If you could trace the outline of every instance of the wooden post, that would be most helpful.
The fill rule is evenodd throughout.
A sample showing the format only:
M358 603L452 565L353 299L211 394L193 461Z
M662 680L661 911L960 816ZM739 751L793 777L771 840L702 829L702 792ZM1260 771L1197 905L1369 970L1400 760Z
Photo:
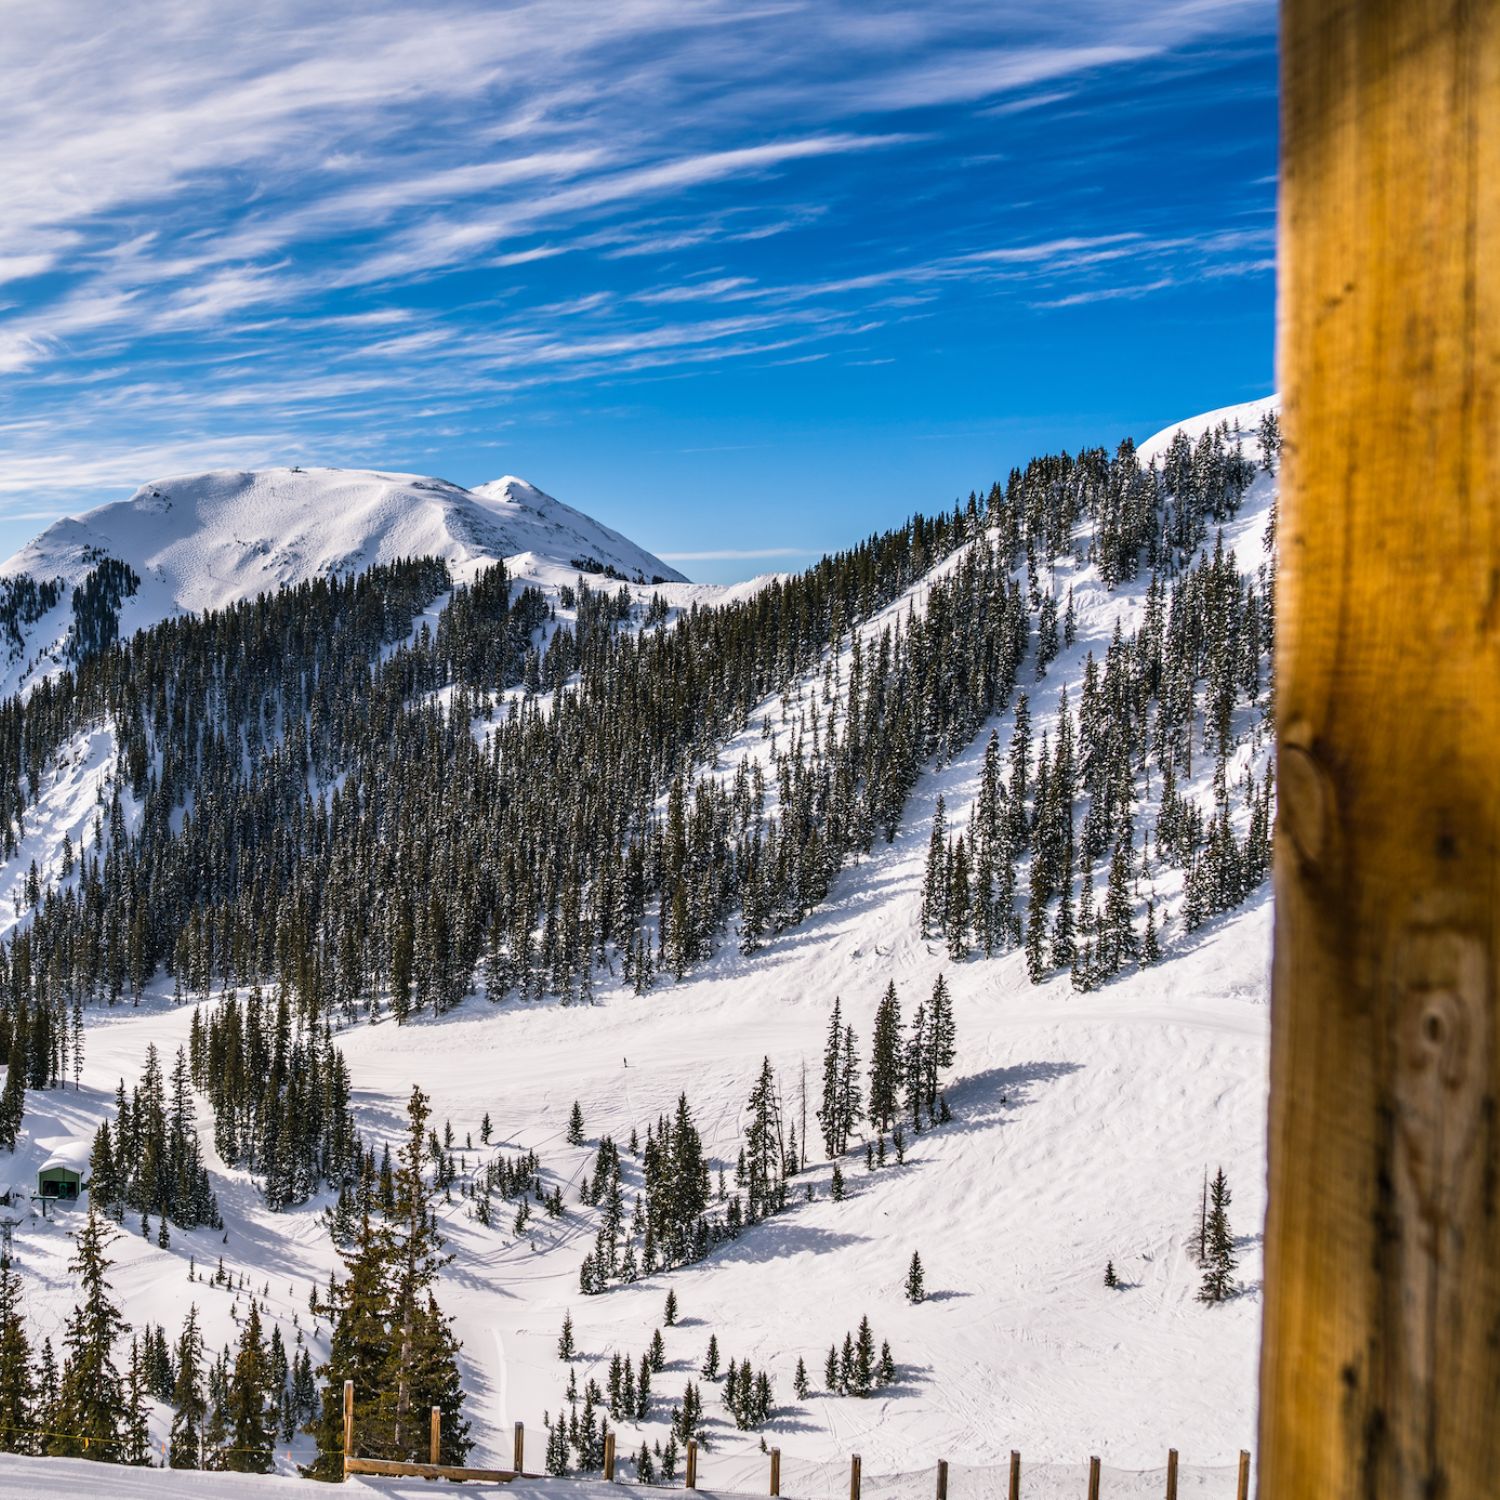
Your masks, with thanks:
M948 1494L948 1460L940 1459L937 1464L937 1471L935 1500L947 1500Z
M851 1455L849 1490L849 1500L860 1500L861 1484L861 1457L857 1454Z
M1100 1484L1100 1459L1096 1456L1091 1456L1089 1462L1088 1489L1088 1500L1099 1500Z
M1008 1500L1020 1500L1021 1462L1021 1454L1017 1451L1012 1449L1010 1457Z
M1250 1452L1241 1449L1239 1457L1237 1500L1249 1500L1250 1492Z
M518 1420L514 1425L513 1456L513 1470L518 1476L524 1473L524 1423Z
M1500 5L1465 0L1283 0L1279 346L1285 458L1278 513L1277 696L1278 764L1269 1154L1258 1465L1260 1494L1340 1500L1474 1500L1493 1495L1500 1466L1500 1121L1500 1017L1496 968L1500 916L1500 252Z
M430 1414L430 1463L437 1466L441 1461L441 1415L439 1406L432 1406Z
M611 1431L605 1434L604 1443L604 1450L603 1476L606 1482L612 1482L614 1478L615 1462L615 1433Z
M1178 1451L1174 1449L1169 1449L1167 1462L1165 1500L1178 1500Z
M695 1489L697 1482L697 1463L698 1445L696 1439L690 1438L687 1442L685 1480L685 1489Z
M343 1392L343 1457L346 1470L348 1461L354 1456L355 1424L354 1401L354 1386L352 1380L345 1380Z
M777 1447L773 1447L770 1451L770 1481L769 1494L773 1497L779 1497L781 1492L780 1488L781 1480L781 1450Z

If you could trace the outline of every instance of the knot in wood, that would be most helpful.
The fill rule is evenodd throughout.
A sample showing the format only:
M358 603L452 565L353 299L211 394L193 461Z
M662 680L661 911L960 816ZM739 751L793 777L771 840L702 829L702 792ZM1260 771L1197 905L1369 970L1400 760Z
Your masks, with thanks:
M1283 743L1280 749L1277 779L1278 824L1287 834L1298 857L1305 865L1317 866L1326 855L1332 818L1333 790L1330 778L1312 751L1297 743Z

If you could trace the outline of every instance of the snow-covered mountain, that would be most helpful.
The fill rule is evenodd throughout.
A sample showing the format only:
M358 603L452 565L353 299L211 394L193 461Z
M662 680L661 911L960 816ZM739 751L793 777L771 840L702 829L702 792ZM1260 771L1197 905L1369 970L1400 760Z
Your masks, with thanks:
M0 695L64 660L72 619L71 594L106 557L128 564L140 578L139 589L120 606L119 629L122 637L178 613L221 608L310 578L355 573L396 559L427 555L444 559L461 582L498 559L514 559L513 572L525 580L608 571L641 582L685 582L683 575L624 536L512 475L469 490L441 479L409 474L326 468L279 468L176 476L142 485L132 497L54 523L0 566L0 579L62 580L59 602L39 619L23 623L0 679Z
M1012 704L916 777L895 837L843 866L810 914L747 955L728 940L680 981L640 995L615 971L601 975L591 1005L475 994L442 1015L345 1027L338 1039L354 1079L356 1124L375 1147L392 1140L413 1083L431 1094L435 1127L451 1126L461 1176L438 1210L455 1261L440 1294L457 1321L478 1461L504 1463L518 1419L534 1464L571 1368L557 1358L563 1317L577 1326L577 1381L605 1380L613 1352L639 1358L660 1323L669 1287L680 1303L649 1421L620 1423L621 1458L666 1437L668 1412L688 1381L700 1382L713 1440L698 1470L707 1491L756 1492L767 1478L758 1434L734 1428L715 1382L698 1376L713 1333L723 1354L771 1370L777 1409L764 1437L783 1450L783 1493L821 1500L847 1493L849 1453L862 1454L868 1491L888 1500L930 1495L934 1460L950 1459L957 1494L999 1493L1009 1450L1025 1454L1027 1496L1081 1495L1087 1454L1102 1454L1109 1496L1161 1494L1166 1448L1183 1453L1182 1494L1232 1494L1234 1455L1253 1440L1263 1203L1270 893L1186 929L1181 876L1161 859L1142 875L1158 898L1164 959L1081 994L1061 969L1031 983L1023 951L958 956L922 926L925 871L940 804L950 836L973 828L990 731L1004 743L1017 724ZM892 982L908 1017L944 977L959 1033L950 1123L911 1139L904 1162L866 1169L862 1146L845 1157L842 1201L820 1149L797 1179L794 1205L693 1265L582 1295L578 1270L600 1220L579 1198L604 1135L623 1145L688 1097L710 1158L732 1178L762 1057L777 1069L800 1140L815 1134L819 1068L835 996L868 1061L876 1004ZM257 554L226 519L172 529L151 506L174 497L170 483L72 525L142 504L133 558L151 524L169 613L257 593L256 568L295 577L354 567L354 538L390 557L437 551L461 574L487 553L423 506L507 531L499 548L561 584L576 545L621 572L668 573L646 554L524 529L592 523L511 480L470 493L429 481L322 471L320 493L366 518L309 529L294 503L277 500L288 535ZM332 1196L273 1213L250 1172L220 1157L203 1097L198 1120L225 1231L173 1228L169 1247L131 1231L115 1247L114 1283L133 1324L162 1323L172 1335L194 1301L213 1352L237 1338L248 1292L285 1339L326 1355L329 1327L307 1305L340 1266L322 1216ZM193 1011L159 973L136 1005L88 1007L80 1086L31 1093L9 1181L88 1141L154 1045L165 1063L192 1037ZM745 716L745 729L713 749L724 784L758 767L770 799L780 798L776 758L792 740L833 733L860 634L867 661L886 629L925 609L979 538L953 551ZM0 930L30 919L18 892L34 859L45 887L66 882L60 850L81 849L123 775L112 728L89 724L36 777L23 838L0 866ZM1033 730L1057 733L1062 701L1151 610L1145 573L1108 586L1085 545L1044 564L1047 589L1074 617L1050 663L1025 662ZM60 1344L76 1288L66 1270L77 1213L23 1223L14 1236L32 1335ZM1205 1169L1223 1166L1232 1185L1238 1296L1204 1307L1189 1243ZM546 1187L561 1190L568 1212L516 1227L512 1201L481 1223L466 1192L486 1162L534 1150ZM862 1401L824 1390L825 1353L865 1316L893 1349L900 1379ZM1274 476L1257 473L1221 534L1242 575L1266 566ZM1255 709L1241 703L1227 772L1236 834L1243 831L1242 780L1264 777L1270 743ZM1249 448L1267 401L1195 417L1140 445L1144 458L1162 458L1179 429L1191 439L1224 425ZM0 1498L70 1483L71 1470L0 1458ZM1205 750L1175 792L1207 807L1215 765ZM88 542L55 526L20 556L59 559ZM914 1250L926 1266L928 1297L913 1305L901 1289ZM283 1473L313 1450L300 1433L275 1455ZM399 491L388 526L376 525L380 484ZM812 1379L810 1396L794 1398L792 1371L800 1355ZM587 1146L565 1139L573 1101L579 1101ZM301 476L280 472L209 480L290 484ZM1161 817L1162 786L1154 778L1140 816ZM156 1402L152 1438L163 1440L171 1411ZM695 596L692 585L660 589L674 605ZM626 1152L627 1189L640 1186L640 1163ZM231 1282L205 1277L221 1257Z

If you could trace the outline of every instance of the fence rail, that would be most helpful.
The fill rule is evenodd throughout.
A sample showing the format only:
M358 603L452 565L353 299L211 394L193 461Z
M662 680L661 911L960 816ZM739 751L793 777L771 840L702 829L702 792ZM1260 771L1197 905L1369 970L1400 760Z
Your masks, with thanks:
M1176 1449L1169 1449L1165 1469L1137 1471L1106 1469L1096 1455L1083 1464L1023 1465L1022 1455L1013 1449L1007 1466L955 1466L938 1459L934 1470L864 1478L860 1455L851 1455L846 1472L841 1464L805 1462L784 1466L780 1447L771 1447L766 1456L729 1458L722 1464L725 1482L712 1485L715 1494L765 1494L775 1500L786 1495L802 1500L872 1500L950 1500L950 1476L956 1480L954 1500L1100 1500L1189 1500L1229 1500L1231 1481L1236 1500L1250 1500L1250 1452L1241 1450L1237 1466L1183 1470ZM431 1408L429 1463L357 1457L353 1381L344 1382L343 1474L374 1477L439 1479L499 1483L552 1477L524 1470L524 1423L515 1423L511 1469L442 1465L440 1408ZM688 1490L698 1489L699 1443L687 1441L683 1485ZM603 1480L615 1482L616 1456L615 1433L604 1437ZM754 1475L768 1462L770 1472L762 1490ZM791 1470L791 1490L782 1488L787 1470Z

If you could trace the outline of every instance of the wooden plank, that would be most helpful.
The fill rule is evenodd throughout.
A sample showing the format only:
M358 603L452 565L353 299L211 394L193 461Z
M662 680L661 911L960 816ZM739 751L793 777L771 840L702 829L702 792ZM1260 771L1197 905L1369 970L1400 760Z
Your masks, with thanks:
M861 1486L861 1457L857 1454L851 1455L849 1489L849 1500L860 1500Z
M603 1466L603 1477L605 1481L610 1482L614 1481L615 1461L615 1433L611 1431L605 1434L604 1443Z
M1258 1467L1260 1494L1342 1500L1493 1497L1500 1466L1500 1179L1497 926L1500 922L1500 459L1500 5L1469 0L1283 0L1279 365L1284 404L1277 619L1278 778L1269 1153Z
M522 1475L510 1470L473 1468L447 1465L366 1458L353 1458L346 1461L345 1474L361 1474L383 1477L411 1477L457 1481L468 1480L508 1483L520 1478L539 1477Z
M948 1460L940 1459L937 1465L937 1471L935 1500L948 1500Z
M1168 1451L1166 1479L1165 1500L1178 1500L1178 1452L1175 1448Z
M1240 1450L1239 1458L1237 1500L1249 1500L1250 1492L1250 1455L1248 1451Z
M1096 1456L1091 1456L1089 1462L1088 1487L1088 1500L1099 1500L1100 1486L1100 1459Z
M1012 1450L1010 1456L1010 1462L1008 1492L1008 1500L1020 1500L1021 1462L1021 1456L1018 1451Z
M343 1391L343 1442L344 1470L347 1475L354 1451L355 1429L354 1398L354 1388L352 1380L345 1380Z
M434 1466L441 1464L441 1415L439 1407L433 1406L430 1412L430 1463Z
M524 1468L524 1423L518 1420L514 1425L513 1460L513 1468L516 1473L521 1473Z
M697 1482L697 1465L698 1445L696 1439L689 1439L686 1452L685 1489L695 1489Z
M779 1497L781 1492L780 1488L781 1478L781 1450L777 1447L773 1447L770 1451L770 1470L769 1493L771 1497Z

